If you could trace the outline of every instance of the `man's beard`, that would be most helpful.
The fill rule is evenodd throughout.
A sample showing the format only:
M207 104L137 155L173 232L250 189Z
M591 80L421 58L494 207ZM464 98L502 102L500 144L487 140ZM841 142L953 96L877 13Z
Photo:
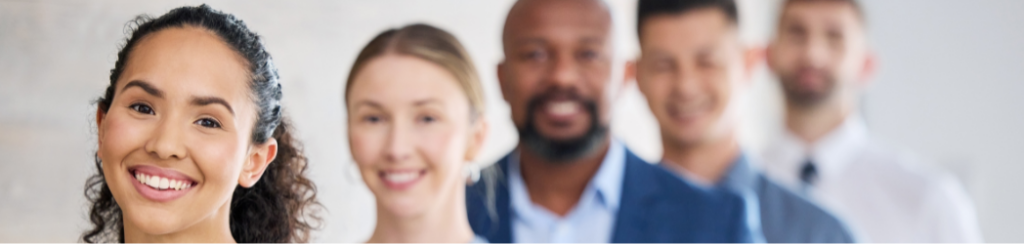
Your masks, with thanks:
M786 76L780 75L779 77L785 98L788 104L804 108L813 108L823 103L833 96L836 90L837 80L832 76L823 72L817 72L821 79L823 88L819 90L808 89L800 87L798 79L799 74L785 75Z
M544 100L537 98L533 98L529 103L527 113L526 123L522 128L518 128L520 137L520 142L528 148L531 152L552 162L565 163L571 162L589 155L599 149L607 135L609 130L607 125L600 124L596 103L592 101L583 101L583 107L590 113L590 126L584 134L578 137L564 140L557 140L548 138L541 134L537 129L534 120L534 113L537 109L541 109Z

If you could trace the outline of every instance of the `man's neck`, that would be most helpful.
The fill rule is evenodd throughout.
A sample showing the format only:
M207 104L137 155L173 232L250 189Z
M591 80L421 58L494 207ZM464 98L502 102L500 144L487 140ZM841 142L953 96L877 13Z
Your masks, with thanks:
M704 142L686 142L679 140L671 139L669 135L662 134L663 148L663 163L667 163L669 167L682 174L698 177L696 181L713 183L719 181L732 165L740 154L739 144L732 131L725 136L717 139L708 140Z
M606 138L598 150L580 159L567 162L553 162L535 154L522 145L519 146L520 150L520 172L530 198L533 202L560 216L565 216L577 204L590 180L595 176L610 148L610 138Z
M212 243L236 243L231 233L229 217L230 203L225 203L212 216L182 230L171 233L159 235L152 235L145 233L128 221L124 219L124 234L126 243L139 243L143 242L154 243L193 243L197 242Z
M411 243L415 242L424 243L467 243L472 241L474 234L468 222L465 204L465 189L461 185L451 194L441 194L449 197L421 215L412 217L402 217L387 211L386 206L377 205L377 225L368 243Z
M842 125L848 117L853 109L852 103L833 102L811 106L804 106L789 104L786 105L785 124L789 131L809 145L813 145L821 139Z

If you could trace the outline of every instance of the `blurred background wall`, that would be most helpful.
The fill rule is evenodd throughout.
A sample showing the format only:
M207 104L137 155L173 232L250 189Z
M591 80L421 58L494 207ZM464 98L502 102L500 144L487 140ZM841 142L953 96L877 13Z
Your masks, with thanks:
M862 111L875 135L893 145L912 150L959 176L976 203L986 242L1024 242L1024 159L1024 24L1024 1L1012 0L865 0L872 42L881 59L880 70L864 97ZM95 172L92 156L96 146L94 100L102 93L125 33L125 24L139 13L157 16L179 5L197 5L203 1L110 1L0 0L0 242L74 242L89 225L83 190L85 179ZM284 107L296 125L311 162L309 173L319 188L319 198L326 207L324 227L315 234L315 241L358 242L367 239L374 225L374 200L353 168L348 149L342 100L342 83L359 49L381 30L421 21L449 30L468 48L483 76L492 131L479 164L488 164L509 151L518 140L496 83L494 67L501 60L500 31L511 0L453 0L407 1L380 0L366 1L207 1L212 7L236 15L263 36L279 67L285 89ZM774 79L761 67L743 102L743 142L751 148L763 146L768 135L780 127L781 104ZM649 161L661 157L657 127L636 87L625 87L626 91L615 107L613 133ZM744 38L758 46L771 36L779 0L740 0ZM609 0L616 14L621 58L632 58L637 51L634 27L635 0Z

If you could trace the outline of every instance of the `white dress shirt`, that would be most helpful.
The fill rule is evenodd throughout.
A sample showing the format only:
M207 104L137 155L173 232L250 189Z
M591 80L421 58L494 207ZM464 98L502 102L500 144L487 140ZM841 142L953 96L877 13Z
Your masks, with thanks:
M761 153L761 162L767 174L781 184L805 194L846 221L859 241L868 242L982 242L981 235L973 205L969 197L953 175L930 167L919 159L907 153L888 148L869 138L865 123L859 116L850 116L841 126L810 146L786 130ZM813 161L817 171L817 176L811 185L804 184L800 177L801 169L808 160Z

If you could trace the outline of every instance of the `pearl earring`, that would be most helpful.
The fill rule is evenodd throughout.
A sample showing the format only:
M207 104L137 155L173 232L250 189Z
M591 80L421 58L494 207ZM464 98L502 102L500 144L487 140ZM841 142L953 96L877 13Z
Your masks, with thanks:
M470 184L478 182L480 178L480 167L475 164L471 163L467 163L464 169L465 176L467 177L467 183L471 183Z

